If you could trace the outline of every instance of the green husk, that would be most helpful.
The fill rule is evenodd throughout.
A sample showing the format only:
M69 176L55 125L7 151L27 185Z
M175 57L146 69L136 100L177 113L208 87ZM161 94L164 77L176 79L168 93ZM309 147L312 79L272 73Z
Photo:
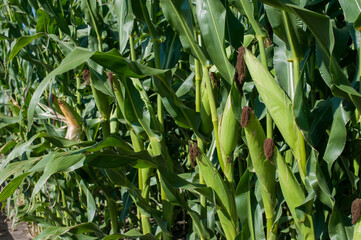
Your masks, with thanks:
M226 156L228 160L229 157L230 158L238 142L240 124L238 120L236 118L233 112L231 104L231 94L229 94L225 108L221 119L219 128L220 132L219 134L220 138L220 143L222 150Z
M300 145L303 136L298 128L293 115L292 105L291 101L269 72L253 54L247 49L245 49L244 57L247 67L261 97L267 108L267 109L282 135L284 139L290 147L297 161L302 179L304 180L306 175L306 157L303 149Z
M262 127L254 113L249 107L245 106L242 112L242 127L244 127L246 137L250 155L252 163L258 178L260 185L261 193L266 215L267 223L267 232L273 232L272 229L273 222L275 209L276 193L275 191L276 187L276 181L275 166L265 157L264 150L264 144L266 136Z

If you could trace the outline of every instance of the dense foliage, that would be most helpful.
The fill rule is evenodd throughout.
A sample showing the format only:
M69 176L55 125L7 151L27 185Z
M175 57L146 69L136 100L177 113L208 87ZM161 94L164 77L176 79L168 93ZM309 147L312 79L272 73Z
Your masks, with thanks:
M3 0L0 12L0 186L0 201L14 221L26 221L32 224L36 239L119 239L123 238L162 239L351 239L360 235L360 199L353 203L353 226L351 222L351 204L360 194L361 63L360 56L361 0L75 0Z

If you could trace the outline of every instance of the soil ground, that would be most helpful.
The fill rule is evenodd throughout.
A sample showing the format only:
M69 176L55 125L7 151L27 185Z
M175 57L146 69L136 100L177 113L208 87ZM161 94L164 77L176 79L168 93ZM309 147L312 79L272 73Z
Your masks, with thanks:
M28 237L27 232L27 224L25 223L21 223L17 225L15 229L12 230L10 227L11 225L9 221L6 221L6 216L1 211L0 213L0 240L28 240L32 239Z

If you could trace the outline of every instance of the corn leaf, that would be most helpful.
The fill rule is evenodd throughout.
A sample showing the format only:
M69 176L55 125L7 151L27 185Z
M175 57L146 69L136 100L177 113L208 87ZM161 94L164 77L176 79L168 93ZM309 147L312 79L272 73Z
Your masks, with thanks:
M205 44L207 50L212 60L223 77L229 84L231 84L235 72L234 68L229 61L225 51L225 26L226 10L220 1L216 0L197 0L197 16L200 28Z
M161 4L163 12L167 20L172 27L179 35L182 44L185 49L191 53L193 57L197 58L201 63L204 67L207 63L207 59L201 49L197 44L193 36L192 21L191 10L188 1L184 0L161 0Z
M119 30L119 52L122 53L126 47L130 35L133 28L134 18L134 16L132 12L132 6L129 0L116 0L114 3L114 10L116 17L117 15Z

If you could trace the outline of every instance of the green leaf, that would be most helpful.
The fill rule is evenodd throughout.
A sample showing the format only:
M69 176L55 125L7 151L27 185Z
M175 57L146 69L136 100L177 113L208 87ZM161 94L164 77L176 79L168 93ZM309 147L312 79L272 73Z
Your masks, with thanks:
M33 94L28 110L28 129L29 131L33 121L35 109L37 105L42 94L50 81L56 76L64 73L77 67L90 58L102 66L121 74L124 74L124 76L135 77L142 77L148 75L161 74L167 71L165 70L160 70L151 68L131 61L124 58L114 49L106 53L96 52L92 52L87 49L77 47L62 61L60 65L46 76L39 85Z
M311 186L318 197L319 200L325 205L332 209L335 201L332 195L325 177L320 167L320 164L318 158L318 153L313 149L309 157L308 164L308 173L307 177Z
M197 160L197 164L199 167L203 177L207 186L212 188L216 194L216 201L221 203L224 207L224 209L217 210L218 216L220 220L222 227L225 232L227 238L232 239L236 237L235 225L237 222L237 214L234 197L234 193L232 194L229 189L226 182L222 178L219 173L214 167L212 163L209 159L205 154L201 153L201 155Z
M86 159L85 164L95 167L102 168L117 168L124 167L129 165L135 168L156 168L157 164L151 158L147 151L127 153L128 154L120 154L110 151L104 151L102 152L96 152L87 156Z
M152 68L129 60L121 56L116 49L112 49L111 51L103 53L101 52L95 52L90 58L100 65L122 75L126 77L132 77L139 78L147 76L152 76L158 74L162 74L170 70L164 70Z
M290 64L288 61L288 51L286 47L286 43L275 34L273 35L274 49L274 53L273 60L275 75L276 76L279 83L279 84L282 88L287 94L288 96L292 96L293 91L291 82L289 80L289 71L288 69Z
M65 234L69 232L76 234L87 233L94 233L99 237L104 237L104 234L95 223L81 223L81 224L73 226L67 227L51 226L46 228L38 235L33 239L36 240L56 239L60 236Z
M120 137L116 136L110 136L91 146L82 150L89 152L95 152L99 151L104 148L109 147L115 147L119 148L123 151L130 152L132 151L132 149L129 144L122 140Z
M354 227L349 225L349 219L345 217L345 215L341 213L337 206L334 206L330 217L329 224L328 228L330 237L331 240L350 239L354 239L353 237L353 233Z
M122 173L115 169L107 169L105 171L110 180L116 185L126 187L133 200L135 204L141 212L149 216L149 212L150 213L159 226L166 235L171 236L161 216L163 214L156 209L150 206L146 200L142 197L140 192L138 188L131 183L124 175L124 173Z
M200 61L203 66L207 66L207 59L203 53L201 49L196 42L193 35L192 22L192 16L191 11L188 0L161 0L161 6L164 14L167 20L174 30L179 34L183 47L192 54L192 56L196 58Z
M31 99L28 110L28 129L29 131L33 122L33 121L35 109L38 103L41 96L48 84L55 76L66 72L76 67L88 59L94 54L92 53L87 50L79 48L77 48L62 61L60 65L45 77L36 89Z
M114 7L115 14L118 20L118 24L119 28L118 27L119 35L119 52L122 53L126 47L128 40L133 28L134 18L134 16L132 10L132 6L129 0L115 0L113 7Z
M21 156L24 152L27 152L31 150L31 148L30 147L34 140L38 138L40 134L35 134L32 138L25 142L19 142L15 147L7 156L3 161L2 159L2 165L1 163L0 169L3 170L8 163L14 159Z
M25 178L30 174L32 174L29 172L27 173L25 173L15 178L11 181L5 187L0 193L0 202L2 202L6 200L8 198L12 196L17 189L18 187L24 179Z
M156 118L150 102L140 82L136 80L132 81L130 78L125 78L123 83L125 88L125 99L124 114L127 119L133 126L136 132L140 133L141 131L145 131L150 139L156 139L159 143L161 140L161 136L158 129L153 129L158 127L155 118ZM136 119L130 119L130 117L134 117L135 115ZM140 123L141 129L139 129L139 125Z
M237 17L232 12L231 8L227 7L228 5L227 3L226 8L226 14L225 35L225 39L231 44L233 48L237 49L242 45L244 36L244 27Z
M166 69L174 67L178 62L181 53L182 45L180 41L179 37L173 30L169 25L165 30L164 32L166 39L164 42L160 43L159 47L160 49L160 60L162 68L162 69Z
M98 28L102 25L102 21L98 13L99 13L100 9L98 7L98 2L95 0L81 0L81 8L84 14L85 20L95 31L99 31Z
M267 35L267 33L262 26L258 20L259 19L255 19L254 9L254 5L253 0L229 0L229 1L239 12L243 14L243 13L247 16L248 20L251 24L257 36L262 37L266 37Z
M156 239L153 235L149 233L144 235L137 230L136 229L132 229L122 234L113 234L109 235L102 239L103 240L117 240L122 238L125 239L125 238L130 239L128 238L132 239L136 238L136 239L140 238L142 240L156 240Z
M329 173L331 173L331 169L333 164L343 151L345 147L346 143L347 133L347 128L346 126L351 117L351 113L346 111L343 106L341 101L333 116L333 120L330 133L323 159L327 162L328 166Z
M361 13L360 13L355 21L353 25L356 30L360 32L361 32Z
M61 31L68 35L70 35L70 31L67 23L59 8L53 6L49 1L50 0L39 0L39 2L44 9L50 16L56 20L57 24Z
M339 4L340 4L345 16L346 21L349 23L354 23L358 17L361 12L361 4L360 0L338 0Z
M195 134L202 139L207 140L204 135L199 132L201 122L200 115L193 110L186 106L176 95L171 87L166 82L162 75L158 77L152 78L154 88L153 90L161 96L164 106L168 112L178 125L185 128L192 128Z
M203 223L200 218L199 214L192 209L190 207L188 204L179 193L179 191L168 181L169 177L165 178L163 177L168 175L162 173L162 179L161 183L164 191L167 197L168 201L174 204L180 205L183 209L187 210L188 214L190 215L197 230L197 231L203 238L208 239L210 238L210 234L208 230L205 227ZM163 173L167 172L163 169Z
M326 16L309 10L290 3L283 4L284 1L276 0L261 0L262 2L278 8L295 14L304 22L315 37L320 47L318 52L323 55L322 61L323 69L321 69L323 75L327 74L328 78L323 77L328 86L330 87L335 96L343 97L343 98L351 100L359 111L361 111L361 94L356 91L351 85L338 63L332 54L335 46L335 40L331 20Z
M0 40L9 40L10 42L11 38L8 37L3 34L0 34Z
M225 24L226 10L220 1L216 0L198 0L196 6L197 4L197 16L202 36L207 50L212 60L223 77L231 85L235 71L235 70L229 61L225 51Z
M306 86L306 81L304 77L301 77L301 79L299 79L295 88L294 96L293 101L293 111L297 125L302 132L304 137L306 140L310 145L315 147L315 145L312 140L311 136L309 120L309 116L310 114L307 108L306 100L304 94L305 96Z
M313 223L312 216L310 212L312 206L308 205L308 209L303 210L301 215L303 219L302 220L299 218L300 214L300 211L296 212L297 208L303 205L306 199L302 189L295 176L286 162L282 156L276 148L275 154L273 158L275 160L278 178L283 195L286 201L288 207L292 215L295 220L296 225L303 237L303 239L314 239L314 228Z
M0 172L0 185L2 185L6 179L10 177L12 175L18 174L28 170L37 160L38 162L38 158L34 158L28 160L12 163L6 166L6 168Z
M96 204L93 196L92 195L92 194L86 185L83 179L80 182L80 186L86 197L87 203L87 212L88 222L92 222L94 218L96 211Z
M253 173L249 172L248 169L247 169L242 176L237 186L235 197L237 212L239 218L242 226L242 231L240 234L244 237L240 239L250 239L254 240L255 238L254 234L253 219L252 209L251 202L251 184L250 182L253 175ZM245 208L247 211L246 215L245 213Z
M15 146L16 146L16 142L13 140L11 140L9 141L3 145L0 149L0 153L3 154L7 153L7 152Z
M57 153L52 156L46 164L46 165L44 169L44 173L40 178L36 184L32 193L32 197L34 197L40 190L45 184L52 174L59 172L66 172L73 171L83 166L83 161L85 158L84 154L80 154L76 151L72 151L74 152L69 152Z
M9 64L12 59L18 54L20 50L26 46L34 40L38 38L48 36L44 33L37 33L37 34L30 36L23 36L18 39L17 40L9 55L8 64Z
M282 41L286 43L287 51L295 50L295 57L302 59L307 46L308 45L303 44L307 41L307 37L305 33L302 28L303 26L301 21L293 14L265 5L266 12L271 25L274 32Z
M20 117L19 115L14 117L10 117L2 114L1 112L0 115L0 128L3 128L7 126L12 124L19 123L20 121Z
M36 14L38 17L36 27L36 31L37 33L44 32L51 34L52 34L56 33L57 29L57 25L56 21L47 14L43 9L39 8L36 12Z

